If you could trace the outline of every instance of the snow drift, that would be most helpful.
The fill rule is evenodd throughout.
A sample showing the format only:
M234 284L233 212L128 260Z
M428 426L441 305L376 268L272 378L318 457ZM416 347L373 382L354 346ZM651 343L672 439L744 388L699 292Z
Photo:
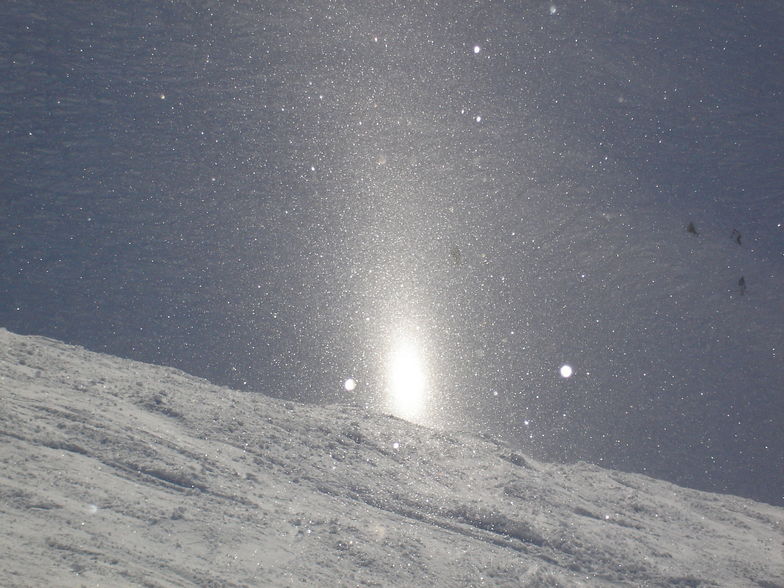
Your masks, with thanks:
M0 329L1 445L0 514L0 583L4 586L191 586L709 586L784 587L784 509L734 497L689 490L643 476L601 469L587 464L557 465L538 462L492 439L428 429L356 407L303 405L220 387L172 369L101 355L49 339L19 336Z

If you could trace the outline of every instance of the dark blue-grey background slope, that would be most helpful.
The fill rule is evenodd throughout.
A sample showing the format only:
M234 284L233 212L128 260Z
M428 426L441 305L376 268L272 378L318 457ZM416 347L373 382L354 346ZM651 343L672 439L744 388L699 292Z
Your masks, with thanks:
M401 328L415 332L427 349L433 424L478 430L507 439L542 459L584 460L784 505L783 235L784 9L779 2L662 2L470 3L194 2L3 2L0 8L0 89L2 197L0 204L0 324L16 332L47 335L126 357L175 366L218 382L308 401L383 404L384 360L391 337ZM569 380L557 375L563 362L576 369ZM352 393L341 386L349 376L360 382Z

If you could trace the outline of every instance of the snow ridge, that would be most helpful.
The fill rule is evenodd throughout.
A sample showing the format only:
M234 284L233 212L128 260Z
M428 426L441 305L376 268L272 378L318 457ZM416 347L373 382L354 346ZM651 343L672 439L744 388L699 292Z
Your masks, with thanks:
M490 438L434 430L355 407L303 405L219 387L178 371L97 354L49 339L19 336L0 329L0 382L5 405L0 417L4 477L0 482L0 543L6 556L0 569L1 585L289 586L295 584L349 586L749 586L767 588L784 585L784 509L734 497L689 490L639 475L620 473L585 464L553 465L535 461Z

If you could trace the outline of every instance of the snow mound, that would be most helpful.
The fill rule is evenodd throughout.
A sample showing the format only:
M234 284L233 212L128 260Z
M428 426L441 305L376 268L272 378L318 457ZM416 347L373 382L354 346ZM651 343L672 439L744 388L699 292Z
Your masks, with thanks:
M0 329L0 380L3 402L0 426L3 477L0 481L0 545L5 555L0 571L2 586L95 586L100 585L199 586L552 586L784 586L784 509L740 498L689 490L643 476L606 470L585 464L555 465L538 462L496 441L471 435L440 432L354 407L303 405L215 386L176 370L96 354L49 339L19 336Z

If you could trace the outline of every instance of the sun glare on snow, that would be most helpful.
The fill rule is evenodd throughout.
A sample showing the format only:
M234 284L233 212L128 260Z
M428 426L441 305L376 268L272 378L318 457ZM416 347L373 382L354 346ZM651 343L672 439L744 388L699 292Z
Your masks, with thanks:
M424 416L426 389L426 370L422 352L416 341L409 337L402 337L396 340L389 355L387 364L388 378L387 404L392 413L404 419L414 421L419 420Z

